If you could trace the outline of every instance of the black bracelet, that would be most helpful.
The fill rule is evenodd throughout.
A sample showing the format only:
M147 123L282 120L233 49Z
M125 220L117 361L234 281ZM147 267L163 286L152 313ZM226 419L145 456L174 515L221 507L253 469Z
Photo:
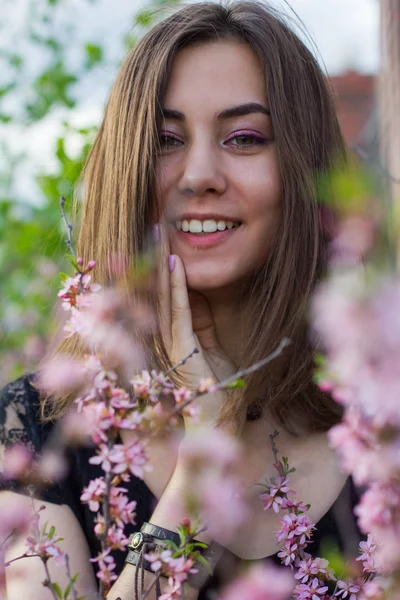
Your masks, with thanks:
M144 522L140 530L141 533L149 535L158 540L165 541L173 541L178 547L180 544L180 538L179 534L175 532L152 524L148 522Z
M138 564L140 556L140 553L130 549L126 557L125 562L134 566ZM143 568L145 570L152 573L154 575L158 574L151 568L152 563L143 557L142 558L142 563L141 565ZM161 574L162 577L166 577L165 575Z

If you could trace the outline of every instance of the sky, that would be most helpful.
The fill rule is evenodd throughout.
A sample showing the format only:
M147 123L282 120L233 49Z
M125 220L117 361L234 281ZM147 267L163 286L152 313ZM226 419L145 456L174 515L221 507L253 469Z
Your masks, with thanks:
M312 40L303 38L330 74L338 74L351 68L366 73L375 73L379 67L379 0L281 0L272 0L273 4L280 7L293 18L299 17ZM57 10L54 32L61 40L68 41L68 23L75 28L74 39L103 43L109 65L98 69L75 88L74 93L78 103L73 115L69 117L73 124L83 126L95 124L99 121L116 72L115 66L123 57L121 38L129 29L132 15L146 3L141 0L62 0ZM35 125L28 126L4 126L0 128L0 142L4 139L14 153L27 153L27 159L19 166L20 172L13 190L15 196L25 201L40 203L40 193L34 181L34 173L51 172L55 167L53 152L54 141L61 130L61 123L66 114L61 109ZM39 53L27 43L26 33L33 6L45 5L47 0L1 0L3 27L0 35L9 47L17 44L28 58L26 82L20 93L29 98L31 78L43 68L48 58L43 52ZM81 59L78 43L69 49L68 60L72 66L78 66ZM72 152L78 151L78 140L72 136L68 140L67 149ZM7 74L0 74L0 88L7 80ZM0 148L0 170L4 158Z

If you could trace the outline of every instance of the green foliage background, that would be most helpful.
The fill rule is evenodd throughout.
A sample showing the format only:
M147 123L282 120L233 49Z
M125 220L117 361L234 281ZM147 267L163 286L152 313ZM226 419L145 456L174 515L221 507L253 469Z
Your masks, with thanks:
M70 207L74 187L96 133L96 126L75 128L70 121L77 104L73 94L76 85L97 70L100 78L102 66L110 67L103 46L88 40L80 43L82 60L79 69L71 70L66 59L67 47L77 43L74 26L69 25L67 41L62 41L62 35L57 35L56 19L58 10L65 0L29 0L28 42L43 49L48 59L43 71L36 76L30 87L29 100L24 101L23 87L26 83L26 56L18 51L18 45L6 48L0 43L0 73L8 73L5 81L0 80L0 125L4 140L0 148L3 163L0 173L0 387L24 372L35 369L55 331L54 309L60 282L58 272L63 271L70 272L70 266L66 258L66 232L60 217L59 198L64 194ZM28 127L60 109L67 115L62 124L62 133L55 142L54 152L57 168L52 174L37 174L35 178L43 198L39 206L12 197L18 163L25 157L14 154L7 143L7 132L14 123ZM147 28L163 15L163 9L180 0L153 0L145 8L133 14L120 43L124 54L132 47ZM71 133L80 138L80 151L76 157L68 154L66 140ZM5 107L10 94L19 96L19 89L23 107L13 115ZM0 15L0 34L7 26L5 18ZM91 5L91 10L96 11L96 0L81 0ZM117 71L119 63L111 65ZM90 38L90 25L86 29Z

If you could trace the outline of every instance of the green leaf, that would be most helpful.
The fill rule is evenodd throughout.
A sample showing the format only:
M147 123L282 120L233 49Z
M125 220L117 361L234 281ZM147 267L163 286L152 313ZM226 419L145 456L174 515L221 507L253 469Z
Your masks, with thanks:
M244 379L240 378L239 378L236 380L226 385L227 388L234 389L240 389L245 387L246 383Z
M154 19L154 14L152 10L150 9L145 9L141 11L136 15L135 20L136 24L141 26L143 27L147 27L151 24Z
M87 43L85 46L86 59L85 68L90 69L103 60L104 52L103 48L96 44Z
M65 273L61 272L60 272L59 275L62 283L64 283L72 276Z
M52 527L50 529L47 537L50 539L52 539L54 537L56 530L54 526L50 526Z
M200 554L197 558L198 561L206 568L210 575L212 575L212 568L210 564L205 557Z
M60 600L62 600L63 596L62 591L60 587L57 583L53 582L51 585L52 588L55 592Z

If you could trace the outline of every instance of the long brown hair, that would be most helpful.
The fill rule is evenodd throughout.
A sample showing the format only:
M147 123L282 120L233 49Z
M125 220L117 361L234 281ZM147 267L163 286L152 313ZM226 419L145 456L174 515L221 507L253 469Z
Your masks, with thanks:
M254 279L251 294L253 301L253 326L245 343L245 366L255 363L275 349L284 335L293 341L277 361L250 376L243 399L230 399L223 413L250 408L249 414L266 405L286 427L304 416L312 430L326 430L339 419L340 410L330 397L320 391L312 381L313 351L307 324L307 307L315 284L325 271L326 241L319 227L319 212L314 183L315 177L330 170L337 161L345 158L344 145L326 78L315 58L276 10L254 1L240 1L224 5L206 2L185 6L152 28L129 53L122 64L110 94L103 119L80 180L85 192L77 250L86 262L96 258L95 280L103 285L111 282L110 257L113 253L132 261L142 253L154 209L153 200L155 165L157 161L160 112L173 60L179 50L190 44L229 39L247 43L257 55L264 69L282 184L282 217L276 241L265 265ZM62 342L55 352L78 356L85 352L80 342L72 338ZM70 400L61 398L51 403L50 417L57 418L66 410ZM151 363L167 366L168 360L154 338ZM78 215L79 199L76 194L73 214Z

